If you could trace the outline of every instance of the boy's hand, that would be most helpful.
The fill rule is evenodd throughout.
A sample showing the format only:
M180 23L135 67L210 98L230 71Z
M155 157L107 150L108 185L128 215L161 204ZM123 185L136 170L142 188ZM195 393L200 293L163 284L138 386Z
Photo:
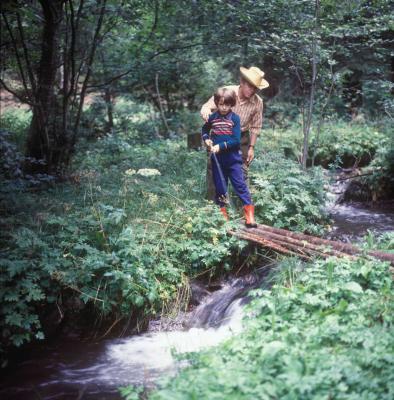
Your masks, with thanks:
M209 148L213 145L213 141L211 139L207 139L204 141L206 146Z
M213 153L217 153L221 150L220 149L219 145L215 145L211 147L211 152Z

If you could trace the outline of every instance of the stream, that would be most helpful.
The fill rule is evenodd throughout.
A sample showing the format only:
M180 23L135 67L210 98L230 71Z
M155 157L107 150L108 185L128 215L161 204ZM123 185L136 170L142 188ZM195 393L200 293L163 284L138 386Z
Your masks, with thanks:
M154 321L146 333L121 339L110 339L95 343L87 343L71 337L66 340L41 348L41 352L22 362L4 377L0 386L0 398L9 400L50 399L72 400L83 399L120 399L118 387L132 384L150 386L162 376L174 374L185 365L185 361L175 361L173 354L197 351L217 344L242 330L243 305L248 302L248 291L261 285L264 280L264 273L257 272L239 278L231 278L221 284L211 292L206 291L206 295L192 311L183 316L184 320L175 330L165 331L158 329L159 321ZM327 208L334 221L334 226L328 236L334 240L357 241L370 230L379 233L394 230L394 209L393 204L383 209L366 207L361 205L340 205L335 203L344 187L332 185L330 193L331 200Z
M208 294L196 308L185 316L185 328L172 331L157 331L156 323L151 324L152 331L122 339L112 339L94 343L83 343L74 339L45 348L45 354L39 354L27 361L21 363L16 370L7 376L0 391L0 398L9 400L26 399L119 399L118 387L132 384L148 386L162 375L175 374L186 362L174 362L173 352L180 353L197 351L217 344L234 334L242 330L243 305L248 301L247 294L248 290L259 285L261 279L257 273L240 278L232 278L223 284L220 289Z
M326 208L330 216L333 221L332 230L326 235L328 239L350 242L357 242L370 232L376 234L380 234L394 230L394 201L379 202L375 204L358 202L348 203L342 203L341 198L347 188L349 181L344 180L334 180L344 176L342 173L330 177L335 181L329 187L327 191L328 202Z

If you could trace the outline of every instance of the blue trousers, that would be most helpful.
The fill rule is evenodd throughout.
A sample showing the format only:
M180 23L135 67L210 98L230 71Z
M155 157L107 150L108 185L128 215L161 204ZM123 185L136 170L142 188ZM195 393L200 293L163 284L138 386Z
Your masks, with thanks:
M228 179L230 179L235 192L245 206L252 204L250 193L245 180L242 168L242 157L238 150L226 152L211 155L212 171L216 192L215 201L220 207L224 207L226 203L224 199L227 193ZM220 173L219 166L221 170L222 174ZM217 162L216 163L215 156L216 155Z

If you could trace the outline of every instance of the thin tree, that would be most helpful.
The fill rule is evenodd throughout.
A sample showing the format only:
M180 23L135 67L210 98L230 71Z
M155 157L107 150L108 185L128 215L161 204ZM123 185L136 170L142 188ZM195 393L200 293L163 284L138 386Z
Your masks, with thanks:
M312 121L314 104L315 91L316 87L317 67L317 43L319 8L319 0L315 0L314 28L312 34L312 43L311 60L312 66L311 79L311 83L309 97L309 104L307 112L306 118L303 122L303 143L302 156L301 161L303 169L306 169L307 163L308 154L309 146L309 140Z

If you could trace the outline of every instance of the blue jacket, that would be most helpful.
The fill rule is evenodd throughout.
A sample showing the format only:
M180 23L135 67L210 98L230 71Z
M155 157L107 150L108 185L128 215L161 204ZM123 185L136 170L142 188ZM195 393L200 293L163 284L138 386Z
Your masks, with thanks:
M202 136L203 140L211 138L214 144L215 145L219 144L220 151L228 150L232 151L240 149L241 129L240 118L238 115L231 111L224 116L217 111L210 115L208 121L202 126Z

